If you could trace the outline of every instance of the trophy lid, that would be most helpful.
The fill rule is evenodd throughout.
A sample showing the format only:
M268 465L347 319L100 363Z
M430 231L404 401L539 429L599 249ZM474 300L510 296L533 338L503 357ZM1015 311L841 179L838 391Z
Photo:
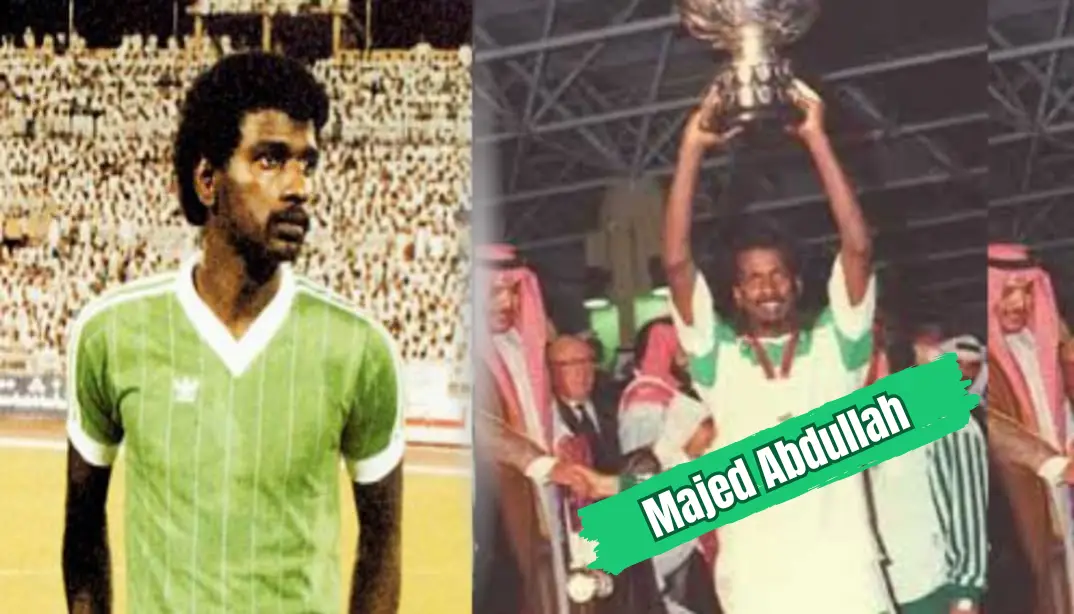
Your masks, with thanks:
M801 37L814 23L820 11L819 0L676 0L682 21L691 36L712 43L718 47L730 48L735 46L744 29L760 28L768 42L774 46L782 46L792 43Z

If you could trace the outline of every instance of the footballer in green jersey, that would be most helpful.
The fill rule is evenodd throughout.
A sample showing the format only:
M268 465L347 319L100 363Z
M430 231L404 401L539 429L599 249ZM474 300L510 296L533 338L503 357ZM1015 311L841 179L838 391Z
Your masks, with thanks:
M360 528L349 611L394 614L399 603L403 427L401 368L393 341L380 325L290 270L307 235L313 175L318 164L318 135L329 113L326 91L300 63L272 54L250 53L226 57L196 80L186 96L173 152L184 217L202 230L202 251L175 272L129 283L91 302L77 317L69 340L68 476L63 561L67 603L72 612L98 613L111 611L111 574L105 512L112 462L123 445L127 487L125 511L128 609L135 613L338 613L341 602L339 473L342 460L350 471Z

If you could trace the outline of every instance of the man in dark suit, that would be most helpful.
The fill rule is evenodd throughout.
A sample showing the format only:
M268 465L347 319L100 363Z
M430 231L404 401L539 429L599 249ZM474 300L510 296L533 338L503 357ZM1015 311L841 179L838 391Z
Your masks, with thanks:
M592 455L592 468L603 473L617 473L621 465L621 455L619 450L616 399L611 399L605 394L595 393L596 373L596 358L590 344L580 338L572 336L560 336L549 347L549 360L557 415L571 435L589 438Z
M617 399L595 390L597 360L592 345L582 338L564 335L558 338L549 347L548 356L554 400L559 433L557 451L568 461L588 466L602 474L619 474L623 464L618 441ZM589 611L640 614L664 614L664 607L657 588L651 562L645 561L626 570L614 579L613 593L609 598L594 600ZM588 501L578 501L577 506L583 506Z

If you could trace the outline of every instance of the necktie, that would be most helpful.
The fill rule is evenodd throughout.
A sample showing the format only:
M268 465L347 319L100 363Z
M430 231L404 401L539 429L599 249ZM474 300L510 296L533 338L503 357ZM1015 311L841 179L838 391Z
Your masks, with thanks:
M581 404L575 404L574 407L578 421L578 430L579 434L592 438L596 437L598 433L595 425L586 409L585 405Z

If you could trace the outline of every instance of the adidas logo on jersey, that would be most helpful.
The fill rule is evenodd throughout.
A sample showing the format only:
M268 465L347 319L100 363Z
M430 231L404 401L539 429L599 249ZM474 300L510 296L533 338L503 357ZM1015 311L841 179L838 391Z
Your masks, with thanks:
M175 401L181 403L192 403L196 401L200 384L200 382L192 378L178 378L173 381L173 392Z

